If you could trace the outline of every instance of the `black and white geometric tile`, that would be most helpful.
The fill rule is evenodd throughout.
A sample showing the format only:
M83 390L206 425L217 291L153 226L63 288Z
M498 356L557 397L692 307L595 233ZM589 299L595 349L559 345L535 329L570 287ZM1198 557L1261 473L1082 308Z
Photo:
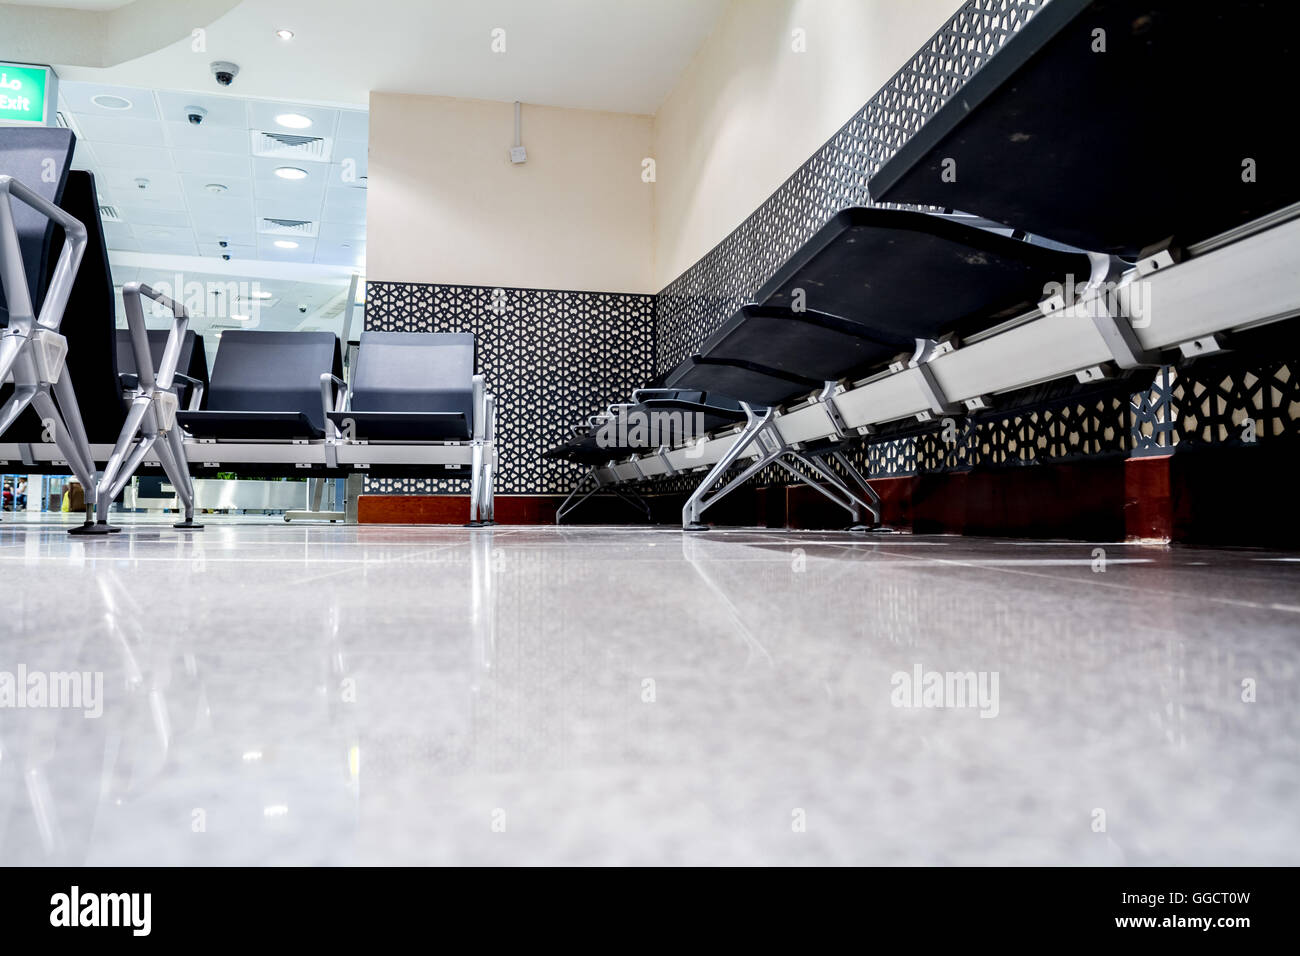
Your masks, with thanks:
M652 374L654 296L644 295L442 285L377 281L368 283L366 324L369 331L471 332L477 337L478 366L496 400L500 468L496 488L499 493L567 493L580 468L542 458L542 451L562 441L566 428L644 385ZM373 493L466 493L468 485L464 479L368 479L366 489Z

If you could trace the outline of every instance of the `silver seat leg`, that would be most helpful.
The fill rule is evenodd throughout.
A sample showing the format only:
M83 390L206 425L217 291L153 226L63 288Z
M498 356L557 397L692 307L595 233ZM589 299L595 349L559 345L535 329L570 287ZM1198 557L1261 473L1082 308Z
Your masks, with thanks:
M714 494L709 493L725 479L727 471L759 434L772 422L773 410L768 408L759 411L744 403L740 403L747 416L747 422L731 447L713 467L688 499L683 509L683 529L688 530L702 530L707 527L701 521L704 510L740 485L772 460L771 454L765 454L733 481L724 484Z
M483 479L483 446L477 442L472 449L470 503L470 519L466 527L481 527L483 523L481 506Z

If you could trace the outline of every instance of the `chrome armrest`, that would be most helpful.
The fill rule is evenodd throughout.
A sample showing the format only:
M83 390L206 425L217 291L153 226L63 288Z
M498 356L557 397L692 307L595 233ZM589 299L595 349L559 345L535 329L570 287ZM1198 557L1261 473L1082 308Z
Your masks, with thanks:
M128 282L123 285L123 298L140 385L141 392L149 392L156 388L166 392L172 389L180 352L187 329L189 316L183 305L140 282ZM153 300L173 313L173 323L156 375L154 369L141 300L142 296Z
M9 315L7 333L11 340L0 351L0 382L5 382L9 377L23 342L30 336L34 324L57 334L72 290L76 274L88 243L88 233L84 224L9 175L0 175L0 287L4 292ZM13 218L12 201L14 197L65 229L66 240L54 268L39 317L34 314L21 248Z

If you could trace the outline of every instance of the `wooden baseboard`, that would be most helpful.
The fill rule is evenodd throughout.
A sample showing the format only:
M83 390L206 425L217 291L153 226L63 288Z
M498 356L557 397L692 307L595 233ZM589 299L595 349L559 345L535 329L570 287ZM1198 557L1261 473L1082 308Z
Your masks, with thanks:
M902 530L927 533L1093 540L1156 540L1294 548L1300 540L1300 509L1294 508L1294 445L1271 448L1215 449L1148 458L1113 458L995 470L945 473L875 479L871 483L881 497L884 524ZM845 527L848 515L811 487L795 485L740 488L707 512L707 519L716 525L812 529ZM468 495L363 495L357 500L360 524L466 524L469 513ZM563 495L503 495L496 497L496 520L503 525L553 524ZM595 495L565 520L567 525L643 524L646 516L613 495ZM685 494L647 496L655 524L678 525Z

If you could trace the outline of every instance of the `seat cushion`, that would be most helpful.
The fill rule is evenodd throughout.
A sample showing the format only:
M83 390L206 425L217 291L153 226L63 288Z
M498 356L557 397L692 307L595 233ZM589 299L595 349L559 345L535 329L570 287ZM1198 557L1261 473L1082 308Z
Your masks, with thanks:
M469 424L463 412L376 412L353 410L329 413L329 418L347 437L362 440L391 441L465 441L471 437Z
M324 437L323 427L318 427L305 413L289 411L227 411L205 410L201 411L178 411L177 420L194 438L209 438L225 440L276 441L288 440L319 439Z
M808 310L828 314L861 325L865 334L884 344L970 334L1031 310L1047 295L1047 285L1072 275L1081 286L1092 273L1088 256L1020 241L952 219L910 211L855 207L841 211L790 258L755 296L763 305L789 307L802 303Z

